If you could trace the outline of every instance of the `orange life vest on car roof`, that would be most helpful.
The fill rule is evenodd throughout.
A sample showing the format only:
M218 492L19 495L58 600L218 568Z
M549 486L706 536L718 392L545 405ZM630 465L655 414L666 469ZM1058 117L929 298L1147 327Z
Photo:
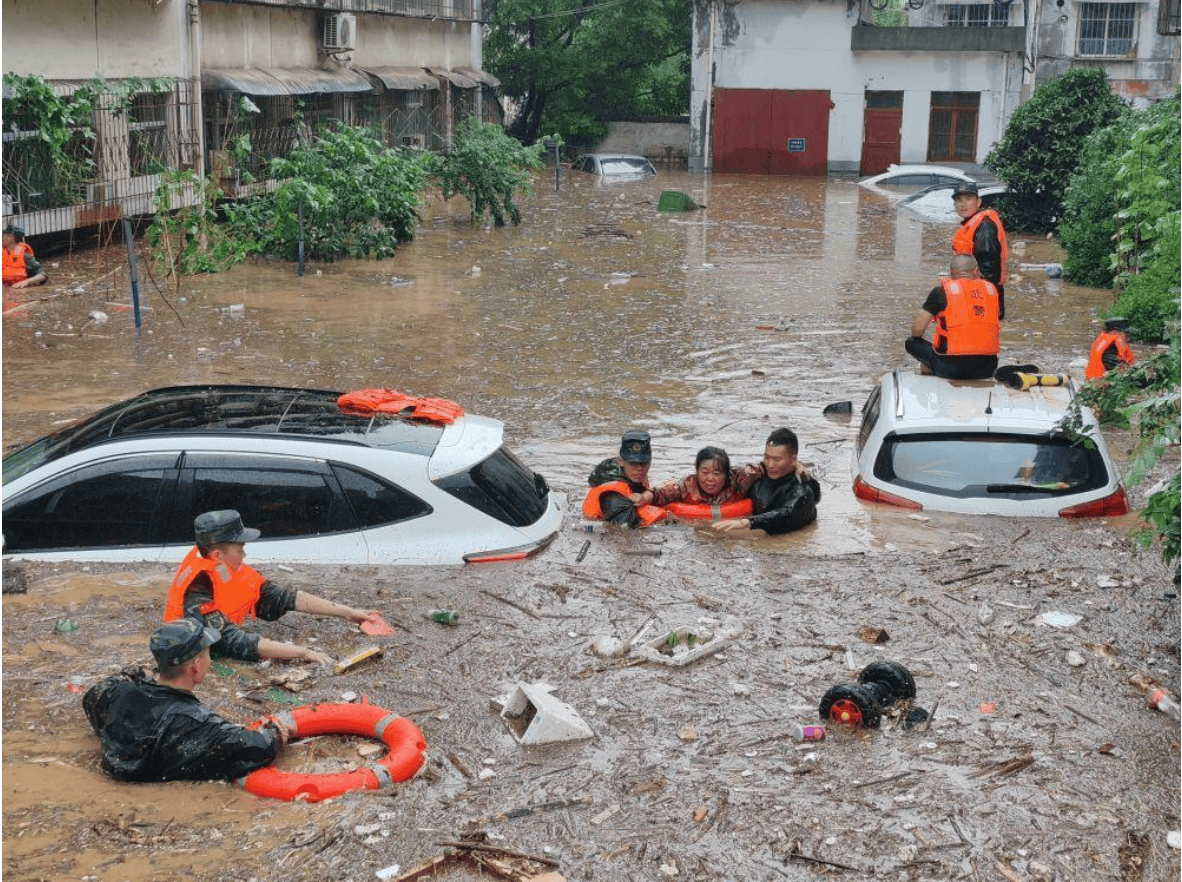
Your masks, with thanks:
M338 407L344 413L362 415L377 413L391 414L438 424L450 424L464 414L464 408L459 404L443 398L417 397L395 390L384 388L373 388L348 392L338 398Z
M633 491L628 483L623 481L613 481L590 488L583 503L582 510L584 516L590 519L604 520L600 497L604 494L610 492L619 494L625 497L630 497ZM648 505L636 505L636 512L643 526L648 526L664 518L666 514L664 509L656 506Z
M998 355L1000 346L998 290L990 283L982 279L946 279L941 282L946 298L946 308L937 315L933 346L938 353L951 356Z
M200 573L207 573L213 586L213 600L201 606L200 610L203 615L218 611L237 624L242 624L248 616L252 618L265 578L245 564L236 572L231 572L225 564L203 557L198 548L194 547L179 566L169 590L163 621L168 622L185 616L184 599L187 589Z
M973 241L977 229L985 218L989 218L995 225L1001 250L1000 265L1000 276L998 284L1005 285L1008 275L1008 247L1003 226L999 216L994 209L983 209L961 224L954 237L952 247L954 254L974 255Z
M1107 370L1103 362L1103 355L1108 348L1114 344L1117 348L1117 355L1120 361L1128 365L1134 364L1135 360L1134 354L1122 335L1112 331L1103 331L1092 345L1090 356L1085 375L1088 380L1096 379L1103 376Z
M26 254L33 256L33 249L26 243L22 242L17 244L14 252L10 252L7 248L0 249L3 253L3 265L2 274L3 284L10 284L28 279L28 274L25 259Z

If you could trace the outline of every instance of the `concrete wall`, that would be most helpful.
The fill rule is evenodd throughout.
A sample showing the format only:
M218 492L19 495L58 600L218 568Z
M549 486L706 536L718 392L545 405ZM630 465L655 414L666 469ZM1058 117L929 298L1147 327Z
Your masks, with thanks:
M688 122L644 122L622 121L609 123L609 134L594 147L595 152L635 153L646 156L655 162L667 161L677 165L684 165L688 159L690 144L690 126Z
M865 90L896 90L904 92L901 162L925 162L931 92L936 91L968 91L981 93L976 162L980 161L1000 135L1021 93L1021 56L1017 53L938 51L851 51L851 30L859 18L858 4L834 2L782 2L778 0L746 0L738 5L695 0L693 67L694 83L691 98L691 124L694 130L691 151L691 168L705 165L710 70L712 62L715 87L750 89L828 89L834 106L829 119L828 163L831 171L857 171L861 155Z
M98 74L110 79L129 77L156 77L185 75L181 65L188 54L185 4L179 0L161 2L97 3L92 0L51 0L44 2L29 0L3 0L3 71L20 74L38 74L48 79L88 79Z

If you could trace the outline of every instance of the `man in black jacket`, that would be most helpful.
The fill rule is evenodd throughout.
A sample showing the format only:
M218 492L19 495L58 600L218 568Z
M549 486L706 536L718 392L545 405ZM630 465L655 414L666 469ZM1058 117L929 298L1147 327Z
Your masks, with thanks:
M198 700L191 690L204 679L211 666L209 647L220 639L220 633L189 617L166 623L152 634L150 647L158 667L158 680L149 679L141 668L130 668L93 686L83 696L83 708L102 745L102 769L121 781L215 780L239 777L270 763L292 733L284 723L271 719L257 731L226 721Z
M786 428L778 428L767 439L762 466L765 476L754 482L745 495L753 501L754 513L751 517L721 520L712 524L713 529L724 532L746 529L760 529L773 536L797 530L816 520L816 507L821 495L820 484L797 462L798 442L795 433Z

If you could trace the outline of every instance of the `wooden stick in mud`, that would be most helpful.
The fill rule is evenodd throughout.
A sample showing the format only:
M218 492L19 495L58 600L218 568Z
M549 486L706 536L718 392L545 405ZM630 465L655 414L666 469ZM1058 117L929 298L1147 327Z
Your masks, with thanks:
M536 620L539 618L535 613L527 608L522 606L511 600L500 595L491 592L484 589L480 589L481 593L512 607Z
M560 865L560 861L544 856L533 855L512 849L480 843L461 841L440 841L435 843L438 846L500 854L510 857L520 858L540 863L546 866L556 867Z
M840 863L826 860L799 853L787 853L784 858L788 859L804 861L820 865L830 866L846 870L857 871L858 868Z

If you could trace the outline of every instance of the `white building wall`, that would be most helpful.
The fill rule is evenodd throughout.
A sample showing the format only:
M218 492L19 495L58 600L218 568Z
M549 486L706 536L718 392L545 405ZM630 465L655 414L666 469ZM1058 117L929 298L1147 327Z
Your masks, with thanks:
M736 6L719 2L714 9L714 47L709 46L711 5L709 0L699 0L696 7L691 123L695 132L693 151L701 151L701 133L705 132L710 57L715 70L715 87L732 89L829 90L833 104L829 122L828 162L831 171L857 171L861 156L865 90L904 91L901 162L925 162L931 92L935 91L981 92L976 159L979 163L1001 134L1021 88L1021 61L1014 53L970 52L851 51L851 30L858 17L858 5L838 2L785 2L781 0L745 0Z

